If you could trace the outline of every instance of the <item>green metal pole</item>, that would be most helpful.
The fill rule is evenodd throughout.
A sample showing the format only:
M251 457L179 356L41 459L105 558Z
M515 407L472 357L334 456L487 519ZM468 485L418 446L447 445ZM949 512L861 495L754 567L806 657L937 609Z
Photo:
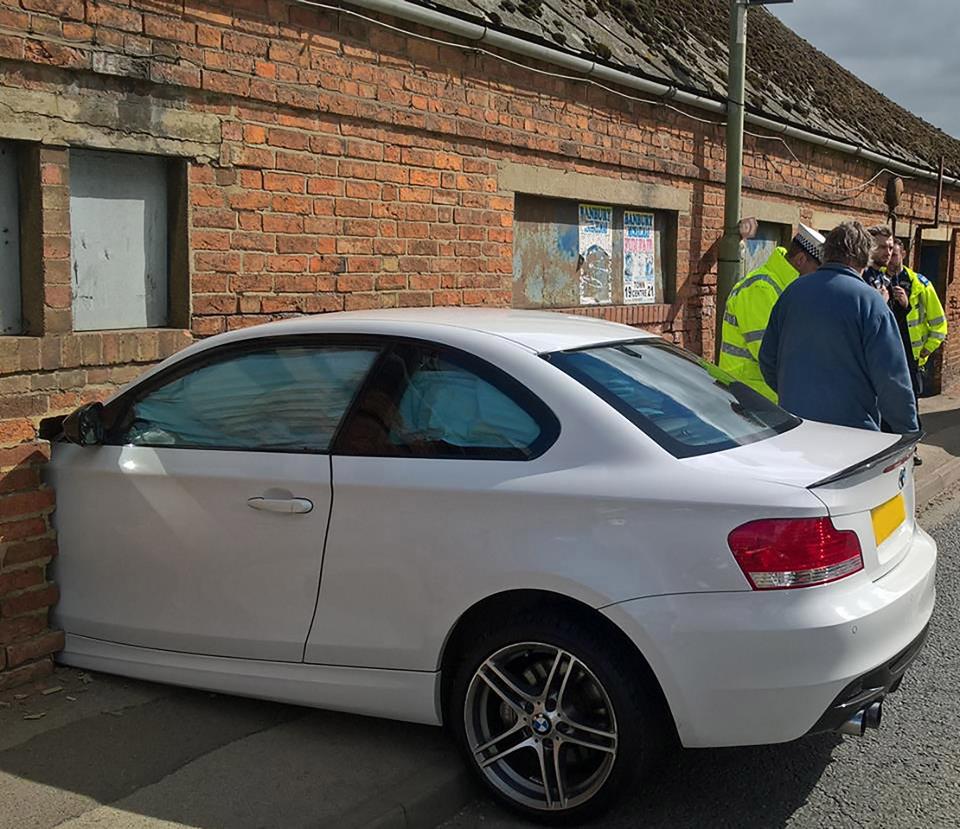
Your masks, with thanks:
M726 139L726 163L724 233L719 252L716 309L715 357L718 362L722 338L722 323L727 299L740 273L741 263L739 225L741 214L742 164L744 119L746 46L747 0L731 0Z

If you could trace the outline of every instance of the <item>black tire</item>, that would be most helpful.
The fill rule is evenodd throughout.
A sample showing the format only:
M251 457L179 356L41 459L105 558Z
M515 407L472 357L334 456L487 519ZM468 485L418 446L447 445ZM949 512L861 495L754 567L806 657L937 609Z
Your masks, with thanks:
M527 818L552 825L578 823L601 814L663 755L673 728L658 689L651 688L647 670L639 655L612 642L595 627L556 609L523 611L507 619L491 620L491 629L476 631L457 660L447 702L446 719L468 763L484 787L500 803ZM483 751L474 751L506 728L514 731ZM532 703L504 682L503 675L515 683L515 688L538 700ZM559 689L563 708L550 708ZM576 742L578 737L591 742L592 748ZM555 693L545 693L548 681ZM486 771L481 762L491 763Z

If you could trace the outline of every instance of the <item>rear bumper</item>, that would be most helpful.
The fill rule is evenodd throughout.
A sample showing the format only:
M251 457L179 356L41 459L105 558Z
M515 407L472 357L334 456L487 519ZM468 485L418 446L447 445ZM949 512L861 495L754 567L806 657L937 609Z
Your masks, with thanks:
M904 654L915 656L932 613L935 599L936 543L918 527L906 556L895 568L874 582L863 572L832 584L791 591L686 594L639 599L607 607L602 611L630 637L646 657L663 688L682 743L689 747L729 746L786 742L810 733L849 689L865 678L875 682L876 671L903 674L897 659Z
M921 651L929 631L929 624L910 645L887 662L857 678L841 691L824 714L810 730L810 734L836 731L854 714L898 689L905 673Z

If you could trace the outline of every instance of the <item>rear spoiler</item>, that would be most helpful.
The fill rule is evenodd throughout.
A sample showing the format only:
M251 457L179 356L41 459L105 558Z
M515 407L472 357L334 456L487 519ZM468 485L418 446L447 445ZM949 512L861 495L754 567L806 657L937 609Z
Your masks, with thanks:
M896 461L891 465L898 466L912 455L915 447L925 436L925 432L920 431L904 435L895 443L881 452L808 486L809 490L833 484L872 470L883 465L890 465L890 461Z

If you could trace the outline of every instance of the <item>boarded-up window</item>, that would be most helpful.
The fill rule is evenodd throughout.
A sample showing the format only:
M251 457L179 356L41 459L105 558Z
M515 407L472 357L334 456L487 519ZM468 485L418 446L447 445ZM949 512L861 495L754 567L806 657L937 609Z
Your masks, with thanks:
M22 334L21 287L19 239L20 235L19 218L19 198L17 153L14 145L0 141L0 334Z
M123 329L166 326L169 317L167 163L160 158L119 153L77 150L70 153L70 202L73 314L75 330Z
M580 306L616 304L648 304L672 302L674 285L676 215L667 211L649 210L642 207L608 205L517 194L515 204L513 267L513 305L520 308L568 308Z
M791 237L791 228L786 225L768 222L759 222L756 234L751 238L745 241L742 276L763 266L776 247L788 244Z

